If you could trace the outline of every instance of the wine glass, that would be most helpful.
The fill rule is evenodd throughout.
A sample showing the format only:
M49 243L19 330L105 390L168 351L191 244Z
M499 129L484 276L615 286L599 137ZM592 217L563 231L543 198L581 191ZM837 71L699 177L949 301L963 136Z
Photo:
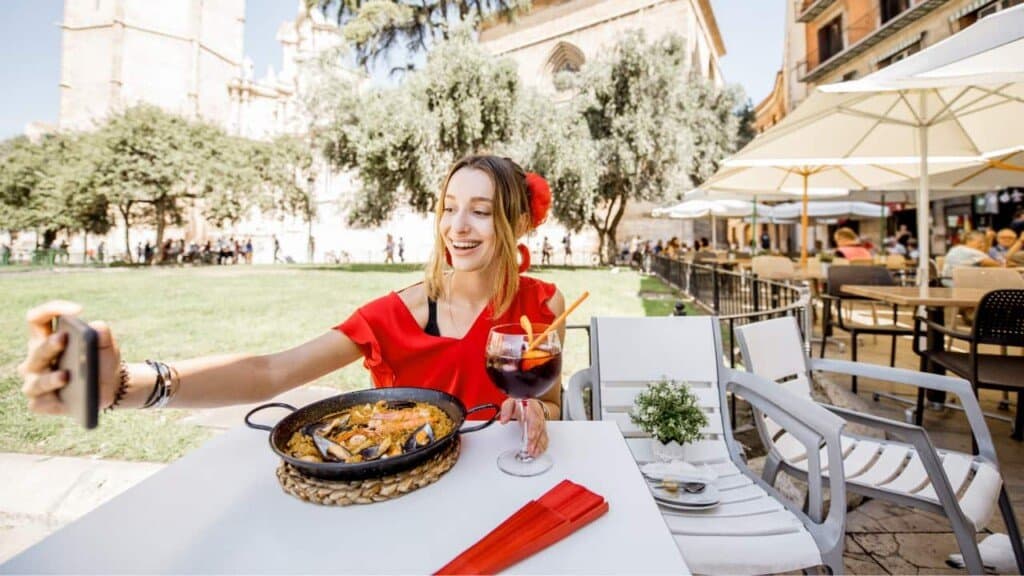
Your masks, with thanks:
M520 404L520 415L526 415L529 398L538 398L548 391L560 376L562 363L561 344L556 330L544 335L548 325L533 325L533 331L541 341L533 350L527 350L530 344L529 336L520 324L502 324L490 329L486 347L486 371L492 382ZM519 476L533 476L547 471L552 465L552 459L546 453L536 457L530 456L527 449L528 443L526 416L522 416L522 443L520 448L503 452L498 459L498 467L508 474Z

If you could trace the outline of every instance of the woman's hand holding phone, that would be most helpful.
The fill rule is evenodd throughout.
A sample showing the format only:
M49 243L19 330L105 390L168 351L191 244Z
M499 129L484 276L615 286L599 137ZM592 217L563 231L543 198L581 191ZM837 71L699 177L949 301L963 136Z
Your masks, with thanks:
M30 334L26 359L17 368L23 379L22 393L28 398L28 409L41 414L68 414L68 406L62 401L60 393L68 384L71 374L55 366L67 344L67 334L54 332L54 319L60 316L77 316L81 310L81 305L65 301L50 301L28 311L26 318ZM111 405L119 380L120 353L109 328L104 322L92 322L88 326L95 331L97 355L98 407L102 408Z

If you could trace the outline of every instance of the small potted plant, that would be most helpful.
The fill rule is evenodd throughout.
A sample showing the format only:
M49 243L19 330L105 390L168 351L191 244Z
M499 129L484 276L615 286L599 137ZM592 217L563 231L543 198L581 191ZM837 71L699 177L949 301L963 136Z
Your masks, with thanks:
M632 422L655 439L653 446L654 455L663 461L674 460L682 460L685 454L685 445L700 439L702 428L708 424L707 417L697 403L697 399L686 384L662 380L636 396L630 416Z

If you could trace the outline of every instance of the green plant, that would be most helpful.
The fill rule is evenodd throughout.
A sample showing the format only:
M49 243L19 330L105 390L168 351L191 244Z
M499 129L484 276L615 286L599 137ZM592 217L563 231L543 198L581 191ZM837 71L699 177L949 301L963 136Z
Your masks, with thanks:
M822 263L832 263L834 259L834 254L831 252L823 252L819 254L819 261Z
M636 396L630 415L630 420L642 430L650 434L663 443L675 441L682 445L701 439L701 429L708 424L706 415L697 404L697 399L686 384L671 382L662 380Z

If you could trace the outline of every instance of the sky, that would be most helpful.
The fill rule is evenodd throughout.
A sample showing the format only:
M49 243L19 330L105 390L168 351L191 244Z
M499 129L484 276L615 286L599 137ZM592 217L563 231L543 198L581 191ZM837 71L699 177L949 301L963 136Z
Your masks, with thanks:
M61 31L59 27L63 11L63 0L2 0L3 14L0 23L0 140L22 133L26 124L33 121L56 123L59 111L59 94ZM726 82L742 85L747 95L755 104L769 93L782 60L784 0L711 0L728 54L720 61ZM280 71L281 55L275 36L281 22L294 19L297 4L296 0L246 0L245 53L254 60L257 77L263 77L269 64Z

